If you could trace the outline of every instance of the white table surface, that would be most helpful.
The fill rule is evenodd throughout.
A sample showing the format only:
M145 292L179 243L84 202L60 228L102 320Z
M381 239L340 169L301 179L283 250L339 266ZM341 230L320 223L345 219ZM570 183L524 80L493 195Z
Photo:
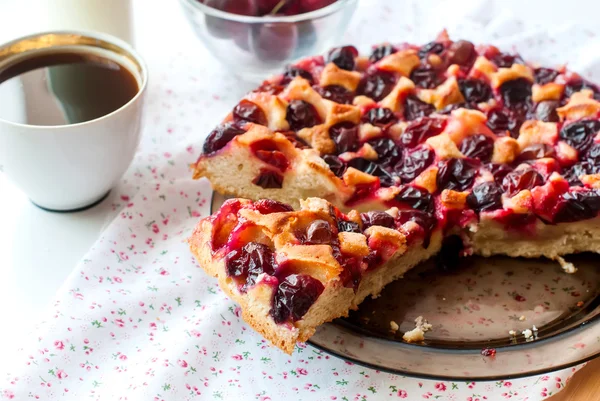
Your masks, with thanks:
M0 326L10 327L10 330L0 330L0 368L12 358L6 356L12 350L11 345L38 320L41 314L72 269L94 242L110 219L111 204L107 201L87 211L65 214L47 212L37 208L29 202L27 197L0 172L0 303L3 313L3 322ZM547 24L552 21L561 22L571 20L588 26L591 31L600 33L596 23L598 13L589 10L600 8L592 1L571 1L569 7L564 7L564 2L552 1L538 1L506 0L506 7L521 11L530 18ZM17 15L23 12L22 4L29 4L36 1L2 0L0 4L0 15L14 15L19 18L9 18L0 29L0 41L6 41L38 30L39 25ZM143 6L145 10L142 14L146 16L151 12L161 16L165 8L178 8L174 0L145 0L134 1L134 11ZM453 0L458 6L463 2Z

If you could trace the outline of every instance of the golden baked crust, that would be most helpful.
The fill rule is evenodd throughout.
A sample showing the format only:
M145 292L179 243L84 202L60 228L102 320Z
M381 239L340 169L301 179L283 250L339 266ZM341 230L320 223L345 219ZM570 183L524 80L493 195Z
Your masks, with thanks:
M519 79L524 79L532 83L534 81L532 69L526 65L516 64L512 64L511 68L501 68L495 73L491 74L490 78L493 88L499 88L503 84L507 82L512 81Z
M496 140L494 144L494 148L492 156L492 162L499 164L508 164L513 162L520 153L520 146L518 142L514 138L508 137L501 137Z
M398 73L406 78L411 74L412 70L420 64L420 60L415 50L411 49L407 49L395 53L384 58L377 64L379 69L386 71L390 71Z
M521 150L522 150L531 145L536 144L546 144L552 146L555 144L558 139L558 128L556 123L536 121L534 119L529 121L525 121L521 127L517 141Z
M379 105L386 108L399 113L403 112L403 104L406 98L415 88L414 83L409 79L403 76L401 76L396 84L392 90L384 99L379 102Z
M561 120L574 120L589 117L596 117L600 111L600 103L592 97L594 94L592 90L586 89L572 95L566 105L556 110Z
M496 72L497 68L490 60L483 56L478 56L472 68L470 73L473 78L477 78L484 77L488 80L492 79L494 73Z
M451 76L442 84L435 89L429 90L420 90L417 95L420 100L433 105L438 111L450 105L463 103L465 100L460 90L456 77Z
M534 84L532 88L532 100L539 103L539 102L551 100L560 100L563 94L564 89L564 85L556 83L549 83L542 85Z
M467 201L468 192L461 192L452 190L444 189L441 194L440 199L441 204L447 209L464 209Z
M333 63L329 63L324 69L321 76L320 84L323 86L338 85L343 87L351 91L355 91L360 81L361 75L359 72L354 72L343 70L338 67Z

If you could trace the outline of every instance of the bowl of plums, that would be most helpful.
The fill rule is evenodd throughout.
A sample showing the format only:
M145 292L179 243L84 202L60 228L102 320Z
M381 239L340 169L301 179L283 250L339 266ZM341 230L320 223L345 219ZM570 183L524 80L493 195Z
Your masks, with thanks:
M241 77L253 80L263 80L269 73L279 70L294 60L311 55L323 53L337 42L345 30L356 7L357 0L180 0L186 15L197 35L212 54L225 66Z

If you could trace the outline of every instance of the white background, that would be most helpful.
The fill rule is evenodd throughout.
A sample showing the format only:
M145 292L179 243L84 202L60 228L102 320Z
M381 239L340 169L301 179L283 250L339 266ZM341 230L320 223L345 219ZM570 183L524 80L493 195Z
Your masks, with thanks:
M88 211L70 214L49 213L36 208L0 171L0 305L2 309L2 317L0 325L0 355L5 356L17 338L35 322L67 276L96 239L111 217L110 200ZM547 26L573 21L585 26L593 33L600 35L600 5L592 1L550 1L504 0L502 5L523 16L526 21ZM59 7L70 1L36 0L0 0L0 13L3 17L0 27L0 42L56 26L45 18L45 7ZM149 15L161 21L162 27L178 26L182 34L193 35L183 19L176 0L133 0L134 27L151 23ZM422 18L437 18L441 28L445 22L442 13L435 12L449 5L455 9L469 9L470 1L431 1L432 14ZM399 0L360 0L377 7L386 1L403 1ZM147 58L159 57L160 46L156 46L154 54L142 54ZM92 2L97 0L74 0L78 3ZM72 28L68 21L63 21L64 28ZM105 7L114 0L104 0ZM2 357L0 364L10 359ZM127 0L116 0L120 4ZM142 14L146 20L140 21Z

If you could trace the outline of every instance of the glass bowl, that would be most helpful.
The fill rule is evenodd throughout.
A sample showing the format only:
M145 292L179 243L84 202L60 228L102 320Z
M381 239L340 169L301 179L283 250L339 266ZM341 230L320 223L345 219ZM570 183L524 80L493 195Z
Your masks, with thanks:
M180 0L186 16L198 36L214 57L235 74L247 79L260 80L277 71L281 71L284 66L299 58L323 53L334 45L344 32L356 8L357 0L340 0L330 5L312 12L290 16L264 16L260 17L237 15L206 6L197 0Z

